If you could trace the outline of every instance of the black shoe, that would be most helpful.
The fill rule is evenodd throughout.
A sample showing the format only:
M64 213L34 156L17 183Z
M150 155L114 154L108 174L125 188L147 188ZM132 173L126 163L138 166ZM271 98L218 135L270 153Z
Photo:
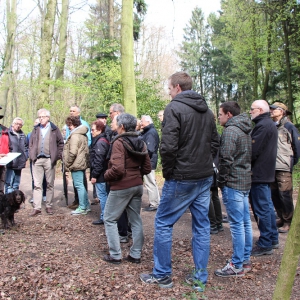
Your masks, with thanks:
M218 232L224 231L224 228L222 224L218 224L220 225L217 225L217 228Z
M103 220L99 219L100 220L93 221L92 224L95 225L103 225L104 224Z
M269 255L273 254L273 250L272 246L271 248L263 248L259 246L256 245L252 250L251 256L258 256Z
M157 210L157 207L147 206L149 207L144 208L143 211L153 211Z
M105 255L103 258L104 261L114 264L119 264L121 263L121 259L115 259L113 258L109 255Z
M229 223L228 217L226 216L222 219L222 223Z
M279 242L277 239L276 241L272 241L272 248L274 249L278 249L279 247ZM259 241L258 239L255 243L255 245L257 245Z
M141 263L141 259L139 258L134 258L129 255L125 258L123 259L125 260L132 263L139 264Z
M215 227L210 227L210 234L218 234L219 230L218 232L217 226L213 226Z

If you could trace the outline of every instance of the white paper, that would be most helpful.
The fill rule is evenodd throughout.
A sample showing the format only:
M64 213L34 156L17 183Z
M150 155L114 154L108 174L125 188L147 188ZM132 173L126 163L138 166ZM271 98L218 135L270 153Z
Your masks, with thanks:
M17 157L21 155L21 153L14 152L10 152L8 153L3 157L0 159L0 165L2 166L6 165L10 162Z

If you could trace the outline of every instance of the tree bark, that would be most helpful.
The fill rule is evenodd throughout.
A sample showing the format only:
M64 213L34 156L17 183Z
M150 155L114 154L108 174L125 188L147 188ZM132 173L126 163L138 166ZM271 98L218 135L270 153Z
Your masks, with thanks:
M123 101L126 112L136 116L137 112L136 101L135 76L134 71L134 66L133 43L133 0L123 0L122 3L121 42L121 73L122 79L123 97Z
M113 39L114 37L114 0L109 0L108 15L108 21L109 25L108 23L109 29L109 39Z
M298 264L300 252L300 189L299 187L298 195L298 199L294 213L290 229L287 238L278 275L275 290L273 296L273 300L290 299L291 294L295 276Z
M48 0L45 18L42 31L41 51L40 58L40 71L39 75L40 93L39 106L43 106L45 103L49 103L49 85L50 75L52 46L52 42L54 30L55 15L57 3L57 0Z

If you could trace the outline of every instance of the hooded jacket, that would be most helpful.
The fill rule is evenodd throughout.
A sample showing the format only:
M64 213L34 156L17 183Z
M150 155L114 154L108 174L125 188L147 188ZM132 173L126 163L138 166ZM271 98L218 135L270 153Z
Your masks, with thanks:
M26 162L28 158L28 145L26 136L21 129L17 134L13 131L12 127L10 127L8 132L9 136L9 151L12 152L17 152L22 154L16 158L7 165L7 168L18 170L25 168Z
M142 176L151 173L151 165L146 144L138 137L138 133L134 132L126 132L117 136L116 136L112 142L112 150L110 160L108 166L108 170L105 172L104 177L105 181L109 183L111 190L120 190L125 189L143 184Z
M89 156L88 139L86 135L88 129L85 125L80 125L71 131L71 132L65 143L63 151L63 160L66 171L81 171L86 170L89 166Z
M141 132L140 138L146 143L151 163L152 170L155 170L157 166L158 156L159 140L159 136L157 131L154 126L155 125L151 123L143 129L142 134Z
M251 162L252 166L252 183L271 183L275 181L275 170L277 151L277 146L278 134L277 129L275 124L270 117L269 113L264 113L257 116L252 121L256 124L251 133L252 141L252 158Z
M160 153L162 161L163 175L164 179L187 180L195 180L205 178L213 175L213 159L217 154L219 147L219 138L213 114L209 109L204 98L200 95L192 90L188 90L176 95L172 101L166 107L164 113L164 118L165 124L162 130L162 135L160 149Z
M247 113L243 113L229 119L226 123L221 138L219 168L219 177L218 181L220 187L226 186L241 191L248 191L251 187L251 138L250 133L252 128L250 119Z

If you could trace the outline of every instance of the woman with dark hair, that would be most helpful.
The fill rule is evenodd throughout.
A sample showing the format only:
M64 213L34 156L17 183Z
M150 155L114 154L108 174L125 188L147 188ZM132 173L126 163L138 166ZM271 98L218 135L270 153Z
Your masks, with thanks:
M91 124L92 143L90 147L90 177L91 183L95 185L97 196L100 201L101 211L99 220L96 220L91 223L94 225L100 225L104 224L103 218L107 197L107 193L106 184L104 178L104 173L107 169L107 162L106 158L108 153L110 144L106 137L105 131L106 127L101 120L96 120Z
M118 134L112 142L112 150L108 168L104 175L104 180L110 184L110 192L106 203L104 215L104 221L106 234L109 247L109 255L105 255L103 259L108 262L115 264L121 263L121 256L122 258L117 222L125 209L130 223L131 224L133 243L126 260L133 263L140 263L141 252L144 240L142 220L140 216L141 205L143 190L143 175L151 173L151 164L146 145L142 140L138 138L138 134L135 130L137 122L136 118L129 114L125 113L117 116L117 130Z
M77 189L79 201L79 205L77 209L71 212L72 215L85 215L89 209L89 204L87 192L84 185L84 181L85 171L89 166L88 162L90 162L88 158L89 154L88 142L86 134L88 130L87 126L81 125L80 116L69 116L66 120L66 124L69 130L70 130L70 134L67 139L64 146L63 153L63 159L65 171L70 171L73 181L74 187Z

